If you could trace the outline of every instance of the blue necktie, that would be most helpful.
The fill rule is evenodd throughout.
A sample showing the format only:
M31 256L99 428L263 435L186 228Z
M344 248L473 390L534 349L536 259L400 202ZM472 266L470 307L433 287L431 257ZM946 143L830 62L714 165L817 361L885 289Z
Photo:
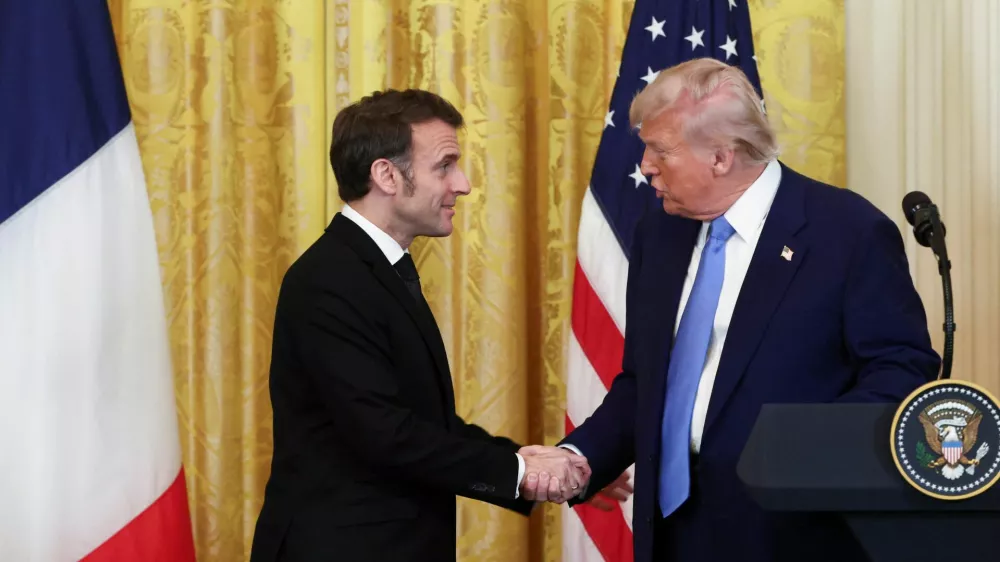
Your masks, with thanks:
M690 484L690 466L691 419L698 387L708 350L725 271L725 244L735 229L721 216L712 221L702 253L694 283L684 310L673 347L667 373L666 398L662 421L659 484L659 504L664 518L675 511L689 496Z

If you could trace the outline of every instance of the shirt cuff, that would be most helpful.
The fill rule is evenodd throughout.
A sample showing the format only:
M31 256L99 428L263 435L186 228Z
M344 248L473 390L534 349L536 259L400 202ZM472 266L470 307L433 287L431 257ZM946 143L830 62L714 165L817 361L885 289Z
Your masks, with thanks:
M524 476L525 468L525 462L523 458L519 453L515 453L516 458L517 457L519 469L518 471L517 484L515 488L515 494L514 499L519 499L520 493L520 486L522 482Z
M567 444L563 444L559 445L559 447L567 449L580 456L585 456L578 448L571 444L565 443Z

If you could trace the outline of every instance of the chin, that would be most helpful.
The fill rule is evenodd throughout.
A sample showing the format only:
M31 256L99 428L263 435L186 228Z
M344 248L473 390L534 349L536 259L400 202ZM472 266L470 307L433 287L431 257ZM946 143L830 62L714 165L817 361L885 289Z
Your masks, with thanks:
M665 197L662 201L663 210L667 213L671 215L680 215L681 213L680 207L673 201L666 198Z
M452 224L449 220L448 222L441 224L437 225L431 233L427 234L427 236L434 237L446 237L451 235L454 229Z

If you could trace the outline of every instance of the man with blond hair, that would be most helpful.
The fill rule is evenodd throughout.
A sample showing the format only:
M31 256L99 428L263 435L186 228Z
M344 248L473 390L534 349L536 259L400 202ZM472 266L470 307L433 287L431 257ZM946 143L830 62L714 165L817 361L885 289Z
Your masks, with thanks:
M892 221L859 195L803 177L777 160L776 137L764 114L761 100L740 69L712 59L697 59L665 70L633 100L629 116L645 146L641 167L663 204L639 220L630 254L627 291L627 317L623 366L600 408L560 444L585 455L594 473L579 502L610 482L632 463L636 463L633 523L635 560L698 562L865 560L859 546L832 516L767 514L752 502L737 477L736 464L763 403L895 402L937 375L940 359L931 346L923 306L910 278L900 232Z

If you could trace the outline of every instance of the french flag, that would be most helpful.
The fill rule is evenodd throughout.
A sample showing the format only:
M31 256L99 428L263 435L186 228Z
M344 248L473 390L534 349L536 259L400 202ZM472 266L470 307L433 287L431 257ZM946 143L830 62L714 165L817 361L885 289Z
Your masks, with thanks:
M13 0L0 2L0 406L0 560L37 561L191 561L195 559L180 450L162 290L153 220L106 0Z

